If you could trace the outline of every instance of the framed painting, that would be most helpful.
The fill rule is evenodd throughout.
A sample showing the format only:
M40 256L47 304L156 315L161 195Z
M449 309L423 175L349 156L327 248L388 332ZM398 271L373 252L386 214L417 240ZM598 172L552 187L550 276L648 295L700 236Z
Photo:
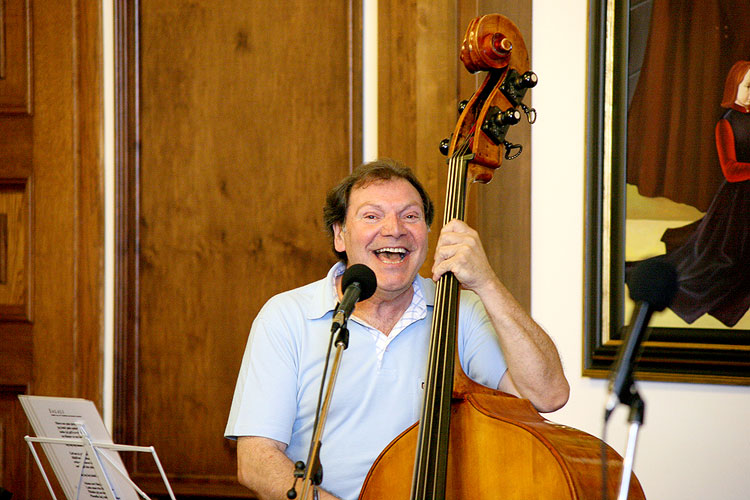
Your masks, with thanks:
M744 0L641 0L594 0L590 1L588 61L584 335L583 375L606 378L627 330L633 308L626 281L631 270L648 258L669 261L678 271L678 291L670 307L653 315L635 375L636 379L750 385L750 183L747 165L750 155L750 102L740 107L745 76L750 94L750 75L741 61L750 59L750 16L744 15ZM735 164L727 164L727 154L735 156ZM727 91L738 102L726 102ZM727 129L734 140L726 140Z

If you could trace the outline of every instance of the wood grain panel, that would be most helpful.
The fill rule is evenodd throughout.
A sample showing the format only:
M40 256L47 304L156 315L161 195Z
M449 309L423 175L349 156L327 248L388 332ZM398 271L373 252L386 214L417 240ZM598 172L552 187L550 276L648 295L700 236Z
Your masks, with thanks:
M31 113L31 34L30 28L31 18L31 12L28 0L3 0L0 4L0 114Z
M359 4L345 0L321 3L222 1L140 1L138 16L125 15L141 35L134 45L125 45L140 55L124 62L141 66L127 81L138 82L139 104L129 107L131 134L120 147L138 149L134 157L122 152L127 185L119 190L136 204L122 203L123 212L134 224L122 223L124 251L120 259L135 257L122 272L132 286L121 295L133 305L133 318L121 313L120 333L123 347L134 350L123 357L118 377L124 390L130 377L134 390L120 404L118 425L126 439L155 446L178 494L210 496L248 496L236 482L235 447L222 437L244 346L253 318L270 295L321 278L334 260L321 223L324 193L359 161L360 95L354 89L361 64L353 30L359 30ZM134 475L157 490L150 461L132 462Z
M101 357L103 297L103 272L101 266L103 251L103 204L101 184L103 170L101 65L100 52L100 2L83 1L79 3L46 5L34 13L36 83L34 87L35 112L33 124L33 187L32 210L34 214L32 251L34 256L35 323L34 352L40 362L35 365L35 393L85 397L101 403L102 362Z
M28 433L29 427L17 396L26 392L26 386L0 385L0 484L13 495L13 499L31 498L29 494L29 468L31 459L26 446L22 439L18 442L18 438Z
M436 2L421 0L409 2L379 1L379 155L400 159L414 168L436 203L436 222L430 236L430 253L422 270L422 274L429 273L442 218L447 169L445 159L438 151L438 143L452 133L458 117L457 107L460 100L469 98L486 74L470 75L458 58L458 51L469 22L473 17L496 12L505 15L518 24L529 47L531 2L447 0ZM526 154L511 162L505 162L490 184L472 186L467 203L467 222L480 232L489 259L499 276L524 307L530 309L530 164L529 125L515 126L508 139L524 144Z
M524 116L521 122L509 130L507 141L523 145L522 155L514 160L506 160L487 186L475 186L478 214L476 227L482 236L489 259L502 281L529 313L531 308L531 126ZM531 1L486 0L480 3L481 14L497 12L505 15L517 25L523 37L530 55L532 50L531 29ZM471 85L476 78L463 71L461 80ZM526 104L532 107L533 89L525 97ZM542 116L545 110L539 110Z
M3 278L0 282L0 321L31 320L30 309L30 272L29 265L30 205L26 182L0 182L0 213L3 223L3 235L0 252L2 259L1 265Z
M101 1L47 2L31 16L30 1L3 0L3 24L5 28L5 80L0 81L0 212L7 214L7 281L0 288L0 368L0 417L3 421L6 459L3 464L3 487L13 492L14 500L50 497L39 473L31 467L23 436L29 430L17 397L18 393L89 398L101 407L102 382L103 294L102 252L103 248L102 152Z

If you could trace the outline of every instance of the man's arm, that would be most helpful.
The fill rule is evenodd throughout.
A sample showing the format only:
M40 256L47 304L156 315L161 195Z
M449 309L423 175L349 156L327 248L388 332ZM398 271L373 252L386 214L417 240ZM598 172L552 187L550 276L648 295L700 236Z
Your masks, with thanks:
M444 226L437 244L433 269L433 279L437 280L445 272L451 271L464 287L477 293L485 308L496 332L509 370L500 381L499 389L528 399L539 411L546 412L557 410L566 403L569 395L569 386L564 374L558 352L549 336L524 310L495 274L489 263L477 233L462 221L454 220Z
M294 464L284 453L287 444L267 438L252 436L238 437L237 448L238 482L249 489L261 500L282 500L287 498L287 492L291 487L294 481ZM320 489L320 500L337 500L334 496ZM298 498L301 498L303 481L299 480L296 486ZM307 499L312 498L311 489Z

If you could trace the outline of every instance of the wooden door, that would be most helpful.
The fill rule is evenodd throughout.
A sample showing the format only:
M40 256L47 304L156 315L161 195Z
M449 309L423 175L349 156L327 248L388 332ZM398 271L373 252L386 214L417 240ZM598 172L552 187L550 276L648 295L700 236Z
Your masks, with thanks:
M216 498L249 495L236 481L235 444L222 437L250 324L264 302L274 294L323 277L334 260L321 223L325 191L360 162L359 8L357 2L141 0L137 8L128 4L118 12L121 47L121 123L127 125L120 152L119 297L116 437L124 442L155 446L177 494ZM149 458L129 462L132 474L152 491L161 491L157 474Z
M93 399L101 410L102 388L103 241L102 160L101 21L100 2L45 2L32 9L30 0L5 0L0 3L0 486L11 492L14 500L50 497L22 438L31 432L17 398L20 393Z

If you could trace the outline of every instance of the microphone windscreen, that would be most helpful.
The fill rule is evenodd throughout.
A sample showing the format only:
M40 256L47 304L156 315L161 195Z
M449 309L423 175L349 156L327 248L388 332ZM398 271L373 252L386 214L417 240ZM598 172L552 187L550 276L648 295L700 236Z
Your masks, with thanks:
M347 268L342 277L342 290L346 290L351 283L358 282L360 285L361 292L359 297L359 301L365 300L372 296L376 290L377 286L377 282L375 274L369 267L363 264L355 264Z
M671 304L678 287L678 274L673 265L659 258L653 258L642 262L635 267L630 274L628 281L631 299L636 302L647 302L655 311L661 311Z

